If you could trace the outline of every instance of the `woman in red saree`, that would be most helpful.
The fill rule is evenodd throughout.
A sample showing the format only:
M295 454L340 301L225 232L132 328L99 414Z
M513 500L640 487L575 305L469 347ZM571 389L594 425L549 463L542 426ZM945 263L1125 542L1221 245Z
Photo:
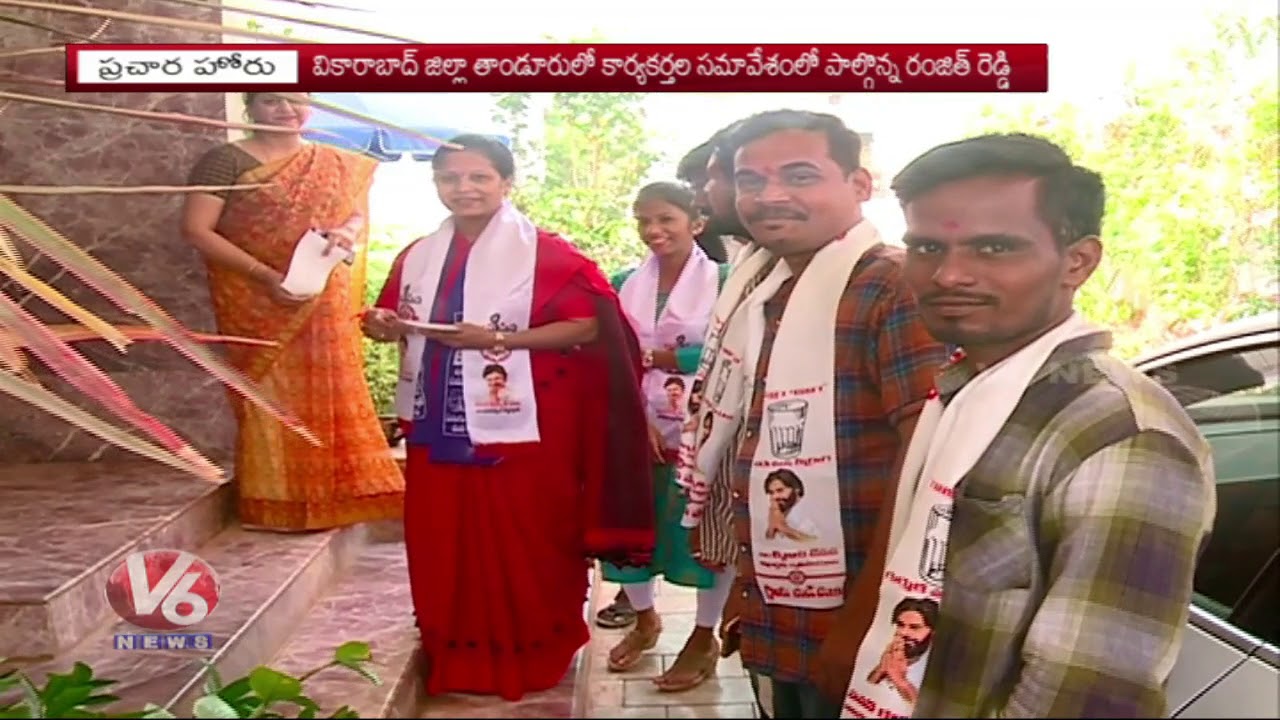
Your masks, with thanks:
M256 382L263 391L294 412L321 443L317 446L284 427L262 410L234 395L230 398L238 424L235 469L241 522L248 527L287 531L315 530L398 517L402 514L403 478L390 453L364 378L362 342L353 317L362 305L367 251L365 217L375 161L330 147L305 143L297 132L272 132L213 148L195 165L189 183L208 187L267 183L262 188L187 195L182 232L206 259L211 296L219 333L275 340L276 347L228 346L230 362ZM297 241L311 227L327 232L334 245L355 250L353 263L339 263L320 296L295 298L280 287ZM246 108L253 122L302 129L310 107L268 94L246 94Z
M366 313L365 332L375 340L402 340L403 362L398 398L400 416L409 419L405 532L414 606L427 664L428 693L496 694L510 700L557 685L589 636L584 616L589 558L603 558L629 565L647 563L654 540L646 419L640 391L641 353L612 288L597 266L560 237L537 228L506 201L514 171L513 155L500 142L483 136L461 136L433 157L437 190L452 216L437 233L414 242L398 260L383 292L381 306ZM449 326L449 330L422 329L423 322Z

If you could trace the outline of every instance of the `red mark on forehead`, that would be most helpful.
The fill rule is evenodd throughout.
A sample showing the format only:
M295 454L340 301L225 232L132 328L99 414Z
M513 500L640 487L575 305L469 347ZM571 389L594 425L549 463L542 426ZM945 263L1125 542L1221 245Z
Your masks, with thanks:
M960 229L960 223L953 219L947 219L942 222L943 228L949 231L954 231Z

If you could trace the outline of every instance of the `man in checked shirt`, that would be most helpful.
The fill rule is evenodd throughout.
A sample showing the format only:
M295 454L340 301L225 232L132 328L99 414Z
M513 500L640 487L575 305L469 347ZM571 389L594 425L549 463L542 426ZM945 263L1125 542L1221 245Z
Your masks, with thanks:
M1073 309L1075 293L1099 265L1105 194L1103 180L1047 140L1024 135L989 135L939 146L910 163L892 183L907 218L905 278L920 301L921 316L935 338L964 348L938 378L937 392L921 414L916 439L930 459L917 469L915 448L899 489L890 551L876 619L851 679L844 717L1156 718L1168 716L1165 688L1186 628L1196 562L1216 515L1211 449L1183 408L1162 386L1109 354L1110 334L1084 321ZM941 602L929 635L929 659L916 688L904 682L903 645L893 650L893 610L925 585Z
M729 319L721 341L729 358L759 356L754 368L729 364L724 371L728 387L748 387L735 405L735 392L710 391L708 405L718 405L706 447L714 447L716 433L724 433L734 463L730 474L706 473L728 484L733 497L735 534L740 545L738 578L723 618L728 647L736 637L763 711L773 718L836 718L857 645L869 621L882 568L868 558L868 547L936 370L947 360L944 348L927 333L902 277L902 252L883 245L860 209L871 192L871 177L860 165L860 139L835 116L786 110L748 117L733 133L736 208L746 228L765 254L742 260L737 272L761 271L766 276ZM816 530L800 539L776 532L793 508L810 520ZM786 493L767 481L779 467L793 471L804 490ZM764 330L735 332L735 323L745 312L761 316L744 324ZM715 458L699 456L699 464L711 469Z

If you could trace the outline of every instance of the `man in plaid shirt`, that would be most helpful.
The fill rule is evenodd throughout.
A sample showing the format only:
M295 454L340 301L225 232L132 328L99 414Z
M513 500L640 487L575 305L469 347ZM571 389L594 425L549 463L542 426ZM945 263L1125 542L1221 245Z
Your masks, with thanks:
M777 110L748 118L735 129L732 139L737 210L755 243L790 265L793 275L764 304L765 326L754 381L758 390L743 416L729 479L739 551L738 578L724 616L728 648L740 632L742 657L765 713L774 718L836 718L860 631L832 629L865 627L871 617L857 617L859 596L873 604L881 566L868 563L868 546L920 409L947 354L921 324L914 298L902 281L902 252L879 243L863 254L844 282L833 326L818 331L834 333L834 425L839 507L832 509L842 527L846 582L843 608L815 609L781 604L761 595L753 561L750 496L751 470L761 436L765 381L784 308L813 255L863 221L860 204L870 197L871 177L860 165L860 138L833 115ZM835 693L821 691L818 677L825 674L837 678Z
M985 450L954 487L938 617L914 708L914 717L1166 717L1165 684L1176 659L1187 620L1195 565L1214 518L1215 494L1210 447L1177 401L1157 383L1109 355L1110 334L1086 325L1048 354ZM944 406L984 371L1072 321L1074 295L1100 262L1104 187L1099 175L1075 165L1062 149L1045 140L1023 135L993 135L937 147L909 164L893 182L907 219L905 278L919 299L921 316L935 338L965 348L937 380ZM851 691L846 717L867 716L870 700ZM955 429L932 438L938 444L962 431ZM931 479L921 477L914 493L924 493ZM857 668L854 685L872 667Z

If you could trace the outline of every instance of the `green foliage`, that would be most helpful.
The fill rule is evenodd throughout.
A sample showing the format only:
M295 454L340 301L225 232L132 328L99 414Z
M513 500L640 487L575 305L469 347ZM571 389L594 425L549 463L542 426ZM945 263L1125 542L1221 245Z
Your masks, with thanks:
M1108 119L1069 104L1037 111L1031 105L1013 113L986 112L982 131L1031 131L1061 143L1081 163L1104 176L1108 192L1104 234L1106 257L1096 276L1083 288L1077 304L1088 317L1116 329L1117 350L1125 356L1195 330L1278 307L1275 282L1280 245L1276 226L1277 192L1278 92L1274 65L1277 28L1275 16L1261 22L1238 17L1218 19L1216 43L1209 47L1183 50L1170 77L1129 81L1124 109Z
M539 224L563 235L610 273L636 262L643 255L631 218L630 203L658 156L651 148L652 137L645 124L644 93L554 93L544 109L535 108L531 93L498 94L496 120L509 129L522 177L518 177L512 201ZM541 112L541 134L534 137L534 112Z
M363 351L365 375L376 410L381 417L395 414L394 403L395 388L399 372L399 359L398 346L393 343L377 342L363 338ZM371 307L377 299L396 256L404 246L408 232L393 226L373 226L370 232L364 303L365 307Z
M292 27L285 27L277 29L272 28L256 19L252 18L245 21L245 28L252 31L277 33L284 36L292 36L294 31Z
M256 667L246 676L225 685L213 664L207 663L204 694L194 702L188 717L225 719L236 718L322 718L319 706L303 692L305 683L320 672L337 668L348 670L379 686L382 681L368 667L373 658L368 643L352 641L339 646L331 660L297 677L263 666ZM18 670L12 670L0 676L0 704L10 691L20 690L20 698L0 706L0 718L176 718L169 709L152 704L140 711L124 713L106 713L97 709L117 702L118 698L104 691L118 681L95 678L92 668L78 661L69 674L50 673L43 687L36 686L30 678ZM357 712L344 705L327 718L358 718ZM286 708L294 710L294 715L282 714Z

